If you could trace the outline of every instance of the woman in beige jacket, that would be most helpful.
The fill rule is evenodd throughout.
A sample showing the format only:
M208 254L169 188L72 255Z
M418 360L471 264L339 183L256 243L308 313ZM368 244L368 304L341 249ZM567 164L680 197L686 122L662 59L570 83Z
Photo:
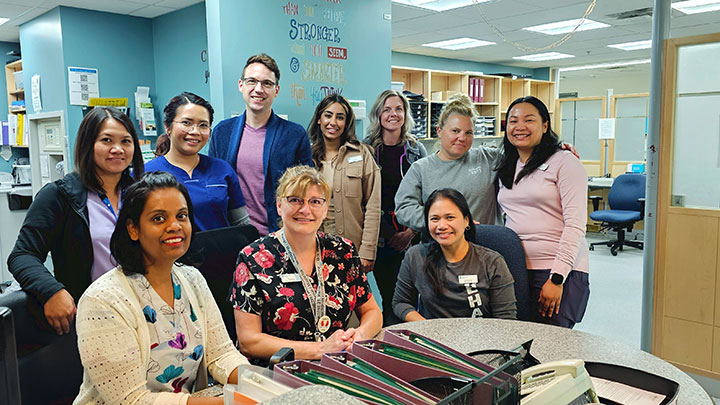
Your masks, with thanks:
M375 258L380 219L380 170L376 163L368 146L359 142L355 134L355 120L352 108L342 95L332 94L325 97L318 105L307 130L310 137L313 162L333 191L327 217L323 224L323 232L331 234L335 234L350 240L356 245L365 273L372 270Z

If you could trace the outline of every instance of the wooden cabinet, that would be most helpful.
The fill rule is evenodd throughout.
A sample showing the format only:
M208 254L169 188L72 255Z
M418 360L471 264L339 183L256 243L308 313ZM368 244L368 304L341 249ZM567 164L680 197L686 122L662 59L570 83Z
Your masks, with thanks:
M5 65L6 84L8 96L8 105L10 113L25 113L25 107L18 107L14 108L12 105L13 102L24 100L24 86L19 83L16 83L16 77L18 73L22 74L22 60L16 60ZM20 88L16 87L20 84Z

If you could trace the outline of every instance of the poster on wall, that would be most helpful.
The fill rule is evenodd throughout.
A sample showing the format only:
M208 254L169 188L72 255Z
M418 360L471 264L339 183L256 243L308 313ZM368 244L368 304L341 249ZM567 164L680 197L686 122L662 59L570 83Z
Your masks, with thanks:
M346 64L350 62L352 53L346 40L346 16L341 0L329 0L322 3L309 5L291 1L279 7L278 11L286 16L289 41L290 59L280 62L289 68L291 102L298 107L312 108L329 94L342 94L347 82L345 74Z
M74 105L87 106L90 98L99 97L99 88L98 69L92 68L72 67L68 67L68 81L70 100L70 105Z

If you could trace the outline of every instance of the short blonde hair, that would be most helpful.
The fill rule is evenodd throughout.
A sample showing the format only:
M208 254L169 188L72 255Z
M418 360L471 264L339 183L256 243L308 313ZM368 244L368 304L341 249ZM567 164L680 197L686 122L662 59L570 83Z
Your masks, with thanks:
M331 196L331 190L328 184L322 177L319 172L315 169L306 165L299 165L287 169L279 180L276 192L276 200L290 196L304 196L311 186L316 185L320 187L325 196L326 200L329 200Z
M463 93L458 93L451 96L441 110L438 121L438 128L442 128L453 113L461 116L470 117L473 124L473 129L476 121L479 116L469 96Z

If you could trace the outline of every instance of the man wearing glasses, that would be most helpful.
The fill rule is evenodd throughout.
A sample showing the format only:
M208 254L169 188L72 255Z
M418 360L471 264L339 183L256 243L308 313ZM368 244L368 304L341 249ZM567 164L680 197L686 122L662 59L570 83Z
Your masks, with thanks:
M209 155L227 161L236 171L247 206L247 210L252 223L262 236L278 229L278 216L275 199L275 190L279 179L288 167L303 164L312 166L310 143L305 130L301 125L280 118L272 110L272 104L279 91L280 71L274 59L264 53L249 57L246 63L238 87L244 98L246 109L242 115L221 121L214 129L210 140Z

